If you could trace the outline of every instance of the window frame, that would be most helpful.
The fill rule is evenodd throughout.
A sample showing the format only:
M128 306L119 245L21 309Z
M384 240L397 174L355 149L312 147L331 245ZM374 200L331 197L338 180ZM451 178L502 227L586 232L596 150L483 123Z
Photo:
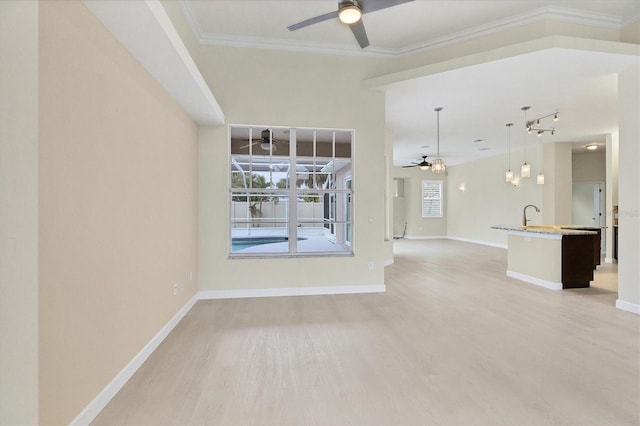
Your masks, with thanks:
M443 180L421 180L421 217L425 219L439 219L444 217L444 205ZM425 193L427 186L431 186L430 193L437 187L437 197L428 197ZM437 201L438 212L429 214L428 212L434 210L433 205Z
M350 217L341 222L331 218L325 218L326 214L317 220L299 217L300 208L305 199L315 195L322 201L327 194L335 200L339 197L345 200L350 198L353 204L354 196L353 185L349 188L319 187L314 180L313 188L299 187L295 178L288 175L286 188L239 188L233 186L232 179L235 159L244 155L233 152L231 128L248 129L250 137L259 128L285 130L289 134L287 154L280 156L270 149L268 153L258 152L257 156L269 156L269 162L277 155L282 162L287 163L288 170L298 170L299 163L313 162L313 168L306 173L319 173L316 168L317 164L324 163L334 166L340 162L345 162L349 168L345 173L353 183L355 129L285 127L250 125L237 125L229 124L228 131L229 160L227 168L229 217L226 223L229 227L227 247L229 258L249 258L314 257L337 256L354 256L354 242L341 241L344 236L338 238L338 250L300 250L297 243L300 237L302 228L307 224L312 227L314 223L324 222L334 238L339 231L345 236L347 224L354 230L354 209L352 204ZM235 223L247 223L247 230L254 223L261 223L262 218L255 222L249 215L243 222L234 216L233 197L246 194L248 198L252 193L275 197L285 197L287 201L287 218L279 223L285 223L288 251L268 251L252 253L242 253L233 250ZM316 155L316 132L333 132L332 157ZM313 132L313 155L298 156L296 151L298 131ZM336 132L348 137L348 156L338 156L336 148ZM252 149L251 145L248 149L247 161L252 164L243 172L251 176L253 172L252 166L260 161L252 162ZM328 174L337 182L340 167ZM278 219L274 212L274 218L267 218L266 223L271 219L274 224ZM315 208L315 202L311 202L311 209ZM337 239L328 238L332 243ZM341 226L344 230L340 231L336 230ZM339 177L343 182L345 177Z

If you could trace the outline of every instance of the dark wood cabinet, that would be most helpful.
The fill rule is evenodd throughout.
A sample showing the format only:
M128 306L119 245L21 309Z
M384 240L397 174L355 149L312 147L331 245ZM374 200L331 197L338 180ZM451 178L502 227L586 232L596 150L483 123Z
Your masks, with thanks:
M598 263L600 258L600 239L599 235L594 234L592 235L562 235L562 289L590 287L590 283L594 278L594 270L596 267L594 253L597 244Z

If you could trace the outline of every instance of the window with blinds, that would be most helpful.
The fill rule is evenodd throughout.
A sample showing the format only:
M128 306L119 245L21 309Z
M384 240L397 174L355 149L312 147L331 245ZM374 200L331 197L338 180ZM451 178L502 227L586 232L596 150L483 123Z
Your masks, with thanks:
M422 218L443 218L442 187L442 181L422 180Z

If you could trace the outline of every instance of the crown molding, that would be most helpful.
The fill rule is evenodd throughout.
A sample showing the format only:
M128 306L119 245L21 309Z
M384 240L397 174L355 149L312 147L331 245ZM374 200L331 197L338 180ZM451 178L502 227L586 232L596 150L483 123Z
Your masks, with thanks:
M457 43L497 33L520 26L543 21L555 21L592 26L605 29L620 30L622 27L638 20L639 16L625 17L581 11L574 9L550 6L538 9L534 11L506 18L434 39L398 49L369 47L365 49L360 49L353 46L322 43L293 41L275 38L263 38L248 36L235 36L224 34L207 33L201 27L189 0L179 0L180 6L198 42L203 45L218 45L235 47L268 49L314 53L356 56L381 57L397 57L445 47Z
M599 27L600 28L618 30L622 29L622 19L618 16L597 14L567 8L553 7L546 7L534 11L499 20L445 36L411 46L397 51L398 56L410 54L444 47L473 39L498 33L507 30L534 23L546 21L554 21Z

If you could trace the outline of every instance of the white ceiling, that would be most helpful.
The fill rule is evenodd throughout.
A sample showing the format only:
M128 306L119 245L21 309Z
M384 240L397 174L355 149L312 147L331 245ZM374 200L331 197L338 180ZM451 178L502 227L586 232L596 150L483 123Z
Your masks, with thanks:
M421 155L436 155L436 106L444 107L440 117L440 152L448 164L453 165L505 152L507 133L505 123L513 121L512 148L522 147L525 139L523 105L531 105L528 119L560 111L556 136L545 134L539 141L575 142L581 145L604 140L604 135L617 128L617 72L639 61L638 56L609 54L556 48L521 55L386 85L387 101L387 127L394 133L394 162L398 165L420 160ZM333 19L291 32L285 27L309 18L336 10L336 0L181 0L181 6L200 42L283 49L291 49L355 55L397 56L438 47L518 25L552 18L563 22L582 23L602 28L617 29L638 18L640 6L639 0L418 0L364 15L364 22L371 45L365 49L360 49L349 28ZM530 135L527 143L538 143L538 137Z

